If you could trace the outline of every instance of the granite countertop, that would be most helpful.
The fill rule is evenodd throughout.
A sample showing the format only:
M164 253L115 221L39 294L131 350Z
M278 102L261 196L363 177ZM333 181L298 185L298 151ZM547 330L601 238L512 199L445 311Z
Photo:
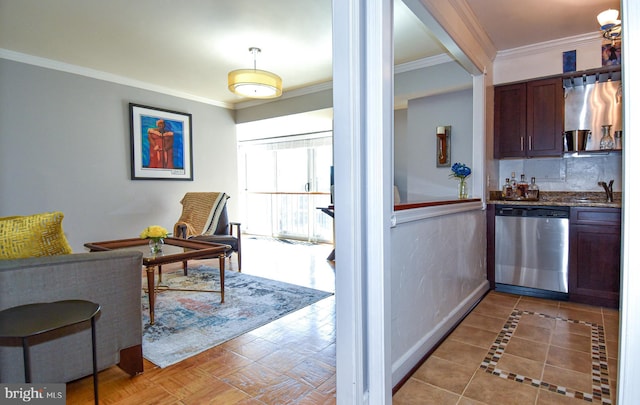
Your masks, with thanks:
M524 200L502 200L500 191L491 191L489 200L486 202L490 204L521 205L558 206L594 207L617 208L621 208L621 198L622 196L620 192L613 192L613 202L607 202L605 192L540 192L540 197L538 201Z

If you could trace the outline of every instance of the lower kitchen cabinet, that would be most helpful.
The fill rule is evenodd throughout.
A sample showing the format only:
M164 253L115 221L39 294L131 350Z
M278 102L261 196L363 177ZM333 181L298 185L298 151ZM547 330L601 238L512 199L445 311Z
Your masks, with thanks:
M619 304L621 249L621 210L617 208L577 207L572 207L570 213L569 240L569 301L601 306L617 308Z

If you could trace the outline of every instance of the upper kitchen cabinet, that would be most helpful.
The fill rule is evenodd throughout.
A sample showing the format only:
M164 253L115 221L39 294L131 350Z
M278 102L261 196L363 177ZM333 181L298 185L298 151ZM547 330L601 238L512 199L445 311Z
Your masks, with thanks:
M522 157L526 156L526 151L524 148L524 138L526 134L527 126L527 110L526 83L518 83L518 84L495 86L494 105L494 158L511 157Z
M494 158L501 158L546 157L563 155L564 95L562 80L560 77L499 86L495 86L494 125L495 129L494 144Z

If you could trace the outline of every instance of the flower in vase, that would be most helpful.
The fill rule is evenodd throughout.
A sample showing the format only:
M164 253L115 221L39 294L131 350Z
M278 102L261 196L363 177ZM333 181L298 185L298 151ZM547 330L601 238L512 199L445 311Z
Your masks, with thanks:
M451 169L452 173L450 175L451 178L456 178L462 181L463 180L471 174L471 170L466 164L462 164L457 162L453 165Z
M458 191L458 199L468 199L468 192L466 182L466 178L471 174L471 170L466 164L462 164L457 162L452 166L451 171L450 177L459 180Z
M144 229L140 234L140 238L145 239L151 239L155 241L166 238L169 234L170 235L166 229L158 225L153 225Z

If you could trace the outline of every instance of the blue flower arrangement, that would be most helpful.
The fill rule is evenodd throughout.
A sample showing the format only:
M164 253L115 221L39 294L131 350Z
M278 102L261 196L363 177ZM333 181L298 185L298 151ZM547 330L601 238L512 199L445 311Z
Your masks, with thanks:
M455 178L453 177L463 180L471 174L471 170L466 164L462 164L457 162L453 165L451 169L452 173L451 172L450 177Z
M471 174L471 170L466 164L462 164L457 162L452 166L450 177L459 180L458 191L458 199L468 199L468 194L466 182L466 178Z

